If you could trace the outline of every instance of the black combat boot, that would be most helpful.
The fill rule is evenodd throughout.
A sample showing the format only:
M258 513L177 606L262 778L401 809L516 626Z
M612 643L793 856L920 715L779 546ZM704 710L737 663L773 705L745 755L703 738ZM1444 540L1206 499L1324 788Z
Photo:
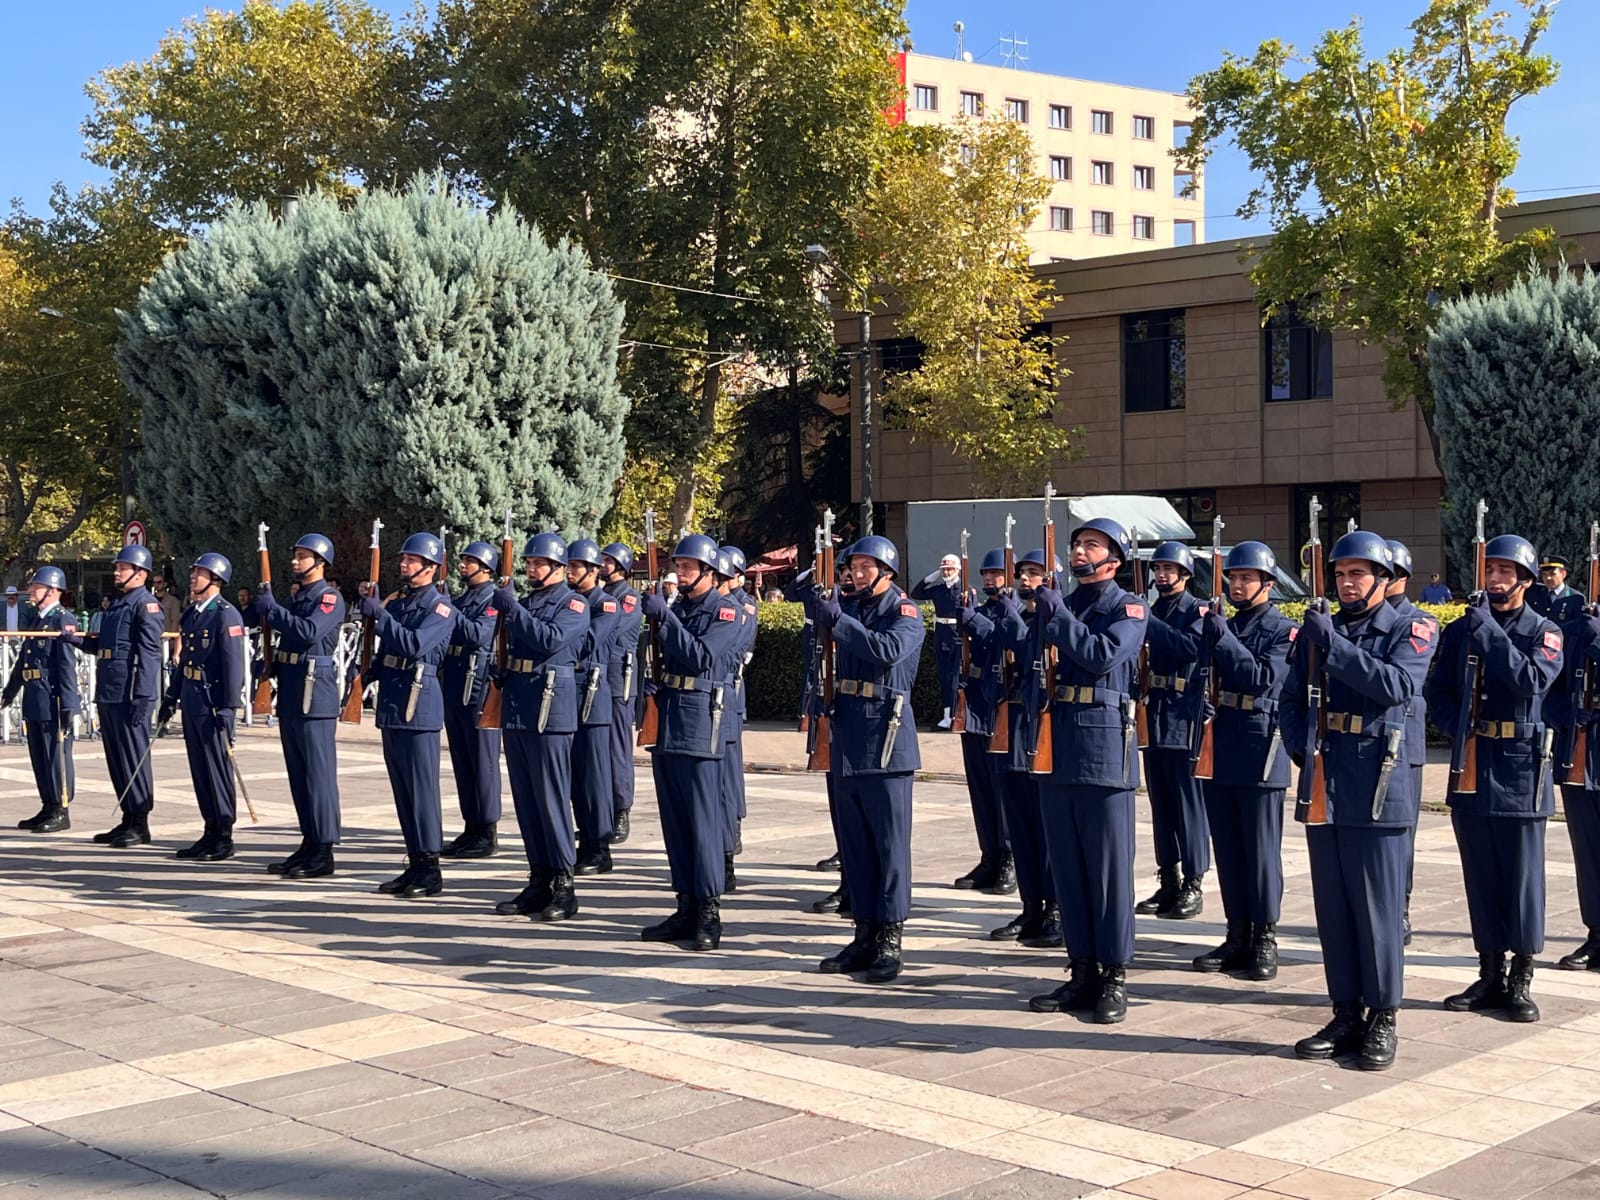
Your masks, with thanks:
M418 856L414 877L409 884L395 893L400 898L432 897L442 892L442 876L440 868L440 854L426 852Z
M819 972L831 974L848 974L864 970L871 964L875 956L875 928L870 922L856 922L853 940L841 950L820 962Z
M201 837L191 844L176 851L174 857L178 859L189 860L201 859L209 850L215 838L215 827L212 822L206 821Z
M109 845L125 833L129 826L130 817L124 812L117 823L110 830L93 835L92 840L95 844Z
M196 856L198 861L207 862L215 862L230 859L234 856L235 850L231 825L226 826L218 824L213 827L201 853Z
M864 971L864 980L871 983L887 983L898 977L902 968L902 934L903 922L889 920L876 926L874 940L874 957Z
M1249 963L1245 969L1246 978L1256 981L1266 981L1276 978L1278 971L1278 947L1275 934L1275 924L1268 923L1254 926Z
M1072 1012L1089 1010L1097 1003L1101 984L1099 965L1090 959L1070 959L1068 981L1051 992L1030 998L1029 1007L1036 1012Z
M1158 886L1154 894L1135 905L1135 913L1141 915L1153 915L1171 908L1177 897L1180 887L1180 874L1177 866L1160 866L1158 870Z
M1160 918L1181 920L1190 919L1200 914L1204 908L1203 889L1203 875L1198 876L1185 876L1171 905L1158 911L1156 915Z
M1373 1009L1360 1046L1360 1053L1357 1065L1362 1070L1379 1071L1388 1069L1394 1062L1397 1046L1396 1008Z
M611 844L615 845L625 843L629 838L631 831L631 819L630 810L623 809L613 813L613 831L610 837Z
M1353 1053L1361 1049L1367 1032L1367 1023L1360 1002L1334 1002L1332 1020L1316 1033L1296 1042L1293 1050L1298 1058L1310 1060L1322 1060Z
M281 874L284 879L305 879L325 877L333 874L335 870L335 863L332 843L313 843L308 853L292 864Z
M1055 900L1046 900L1044 904L1043 916L1037 932L1032 934L1024 932L1019 939L1022 945L1032 948L1054 948L1063 946L1063 932L1060 920L1059 909Z
M814 869L821 872L827 872L838 873L841 869L839 854L836 850L831 856L817 862Z
M838 915L842 918L853 921L853 911L850 892L847 886L841 886L839 893Z
M1503 1009L1508 1005L1506 956L1504 952L1479 954L1479 978L1462 992L1445 998L1442 1005L1449 1011L1482 1011Z
M677 907L674 912L660 923L646 927L641 930L641 939L647 941L672 942L686 940L693 936L696 922L693 901L683 893L676 896Z
M1125 1019L1127 1010L1127 996L1125 978L1125 968L1121 966L1107 966L1102 969L1098 996L1094 1004L1092 1021L1097 1024L1119 1024Z
M985 890L992 894L1005 895L1016 893L1018 886L1014 858L1011 854L1006 854L1000 860L993 883Z
M737 878L734 866L734 854L730 852L724 855L724 879L723 883L724 893L734 893L737 889Z
M495 910L498 915L531 915L541 912L550 905L552 894L552 873L544 868L532 868L529 874L527 886L513 898L496 904Z
M471 824L442 851L442 856L459 859L472 859L489 857L496 853L498 847L497 824L492 822L484 824Z
M1600 971L1600 936L1593 930L1589 930L1585 942L1575 950L1557 960L1556 966L1560 969L1571 971L1590 970Z
M36 823L31 826L31 832L45 834L64 831L71 829L71 821L66 807L58 804L52 804L45 807Z
M722 924L720 918L720 902L718 897L707 897L697 901L692 935L694 951L712 951L719 948L722 931Z
M380 894L395 895L411 885L417 873L419 860L417 856L408 855L406 868L399 876L379 884L377 890Z
M815 913L836 913L840 911L845 893L842 886L826 896L811 903L810 910Z
M1204 973L1216 973L1234 970L1247 966L1251 960L1251 927L1249 922L1229 921L1224 942L1215 948L1193 959L1193 968Z
M49 809L49 805L42 805L41 809L33 816L20 820L16 826L19 830L32 831L43 821Z
M268 863L267 870L271 874L285 875L313 852L315 844L308 835L303 838L298 848L285 859Z
M574 870L575 875L588 875L612 872L614 866L608 842L604 842L580 848Z
M550 885L550 897L545 907L538 914L544 921L555 922L564 920L576 915L579 910L575 892L574 877L572 873L559 869L553 874Z
M1522 1023L1538 1022L1540 1015L1539 1010L1530 993L1534 970L1533 955L1516 954L1512 957L1507 978L1507 1020Z
M1024 902L1022 910L1006 924L990 931L989 939L999 941L1016 941L1031 924L1036 928L1042 915L1042 902Z
M953 882L953 886L960 890L987 890L993 886L999 875L999 861L991 856L985 855L980 860L978 864Z
M109 844L115 848L128 848L149 843L151 841L147 815L127 816L121 830L109 838Z

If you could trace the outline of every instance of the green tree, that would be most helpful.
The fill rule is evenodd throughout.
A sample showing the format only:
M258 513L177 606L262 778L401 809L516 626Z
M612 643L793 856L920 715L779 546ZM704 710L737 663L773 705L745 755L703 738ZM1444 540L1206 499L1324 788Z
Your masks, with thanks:
M89 161L145 183L159 212L184 228L211 221L230 200L276 199L314 188L348 198L355 190L359 166L379 154L392 137L390 88L405 51L388 18L363 0L293 0L281 6L265 0L247 0L238 12L207 11L164 38L153 58L102 71L86 87L94 109L83 125Z
M1071 451L1071 433L1052 422L1059 377L1067 373L1055 361L1053 338L1038 331L1049 302L1050 287L1030 269L1027 231L1049 191L1049 181L1034 173L1032 143L1022 126L999 117L945 128L908 129L861 215L863 240L874 279L898 300L897 328L925 346L921 367L886 384L886 401L894 418L919 435L943 442L972 464L987 487L999 489L1039 483L1049 472L1050 464Z
M1455 564L1471 564L1475 502L1481 497L1489 503L1488 532L1517 532L1529 538L1542 553L1562 553L1575 561L1587 555L1589 522L1600 518L1600 478L1590 469L1600 428L1600 278L1593 270L1550 272L1535 264L1503 292L1457 298L1442 306L1428 346L1446 486L1445 528Z
M1416 402L1440 451L1426 351L1437 303L1509 278L1531 253L1544 257L1554 242L1550 229L1536 229L1502 241L1498 217L1515 196L1505 185L1519 158L1517 141L1505 127L1515 101L1543 90L1557 78L1556 62L1535 50L1556 5L1550 0L1516 0L1527 17L1519 32L1509 29L1507 13L1490 10L1487 0L1433 0L1414 23L1411 47L1368 60L1358 24L1327 32L1307 59L1276 39L1263 42L1251 59L1228 55L1221 66L1192 80L1188 92L1197 114L1177 158L1179 167L1199 172L1215 144L1231 138L1263 180L1237 210L1241 217L1269 216L1274 238L1248 249L1251 279L1269 315L1296 304L1300 313L1326 328L1349 328L1386 352L1385 385L1397 404Z
M846 258L855 252L848 216L864 195L880 157L895 85L888 56L904 28L897 0L442 0L433 34L418 54L432 62L420 73L437 82L421 91L419 162L441 157L489 194L584 247L593 262L620 275L662 281L685 291L617 282L629 308L626 386L637 401L628 434L639 460L672 481L671 526L693 523L715 494L706 458L731 395L729 372L741 360L767 364L775 348L808 347L813 357L832 356L831 330L815 299L805 244L822 241Z
M123 320L117 362L128 388L143 404L144 450L139 462L140 494L181 551L253 549L255 523L266 520L280 546L310 527L335 536L343 563L360 562L370 520L380 516L396 535L445 524L462 536L498 538L504 508L514 509L520 534L548 527L572 533L606 509L622 459L626 400L616 383L616 345L623 314L610 286L568 242L550 246L512 211L488 216L434 179L420 178L405 192L371 191L346 206L330 195L305 194L291 219L278 221L265 203L236 206L160 269Z

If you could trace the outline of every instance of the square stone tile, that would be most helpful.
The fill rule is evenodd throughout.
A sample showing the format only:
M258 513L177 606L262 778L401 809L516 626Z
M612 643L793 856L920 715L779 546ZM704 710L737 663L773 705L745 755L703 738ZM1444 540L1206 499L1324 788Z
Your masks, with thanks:
M756 1101L736 1099L720 1105L635 1126L628 1130L629 1136L672 1149L679 1149L721 1135L750 1129L792 1116L791 1110Z
M868 1131L840 1141L828 1143L824 1154L807 1149L766 1161L758 1169L763 1174L803 1186L817 1188L878 1169L921 1157L935 1149L931 1144L877 1131Z
M1504 1146L1509 1149L1559 1158L1568 1158L1586 1165L1600 1162L1600 1114L1584 1111L1564 1116L1505 1142Z
M1455 1200L1518 1200L1532 1195L1575 1174L1584 1168L1568 1159L1532 1154L1498 1147L1489 1149L1416 1181L1411 1185L1418 1191Z
M798 1114L752 1128L744 1129L693 1144L689 1148L692 1153L734 1166L752 1167L793 1154L818 1152L819 1148L831 1145L862 1132L859 1126L811 1114Z
M1590 1200L1600 1194L1600 1166L1590 1166L1532 1194L1539 1200Z
M940 1197L986 1181L995 1173L997 1165L993 1160L953 1150L938 1150L925 1155L826 1185L822 1191L846 1200L899 1200L904 1196Z

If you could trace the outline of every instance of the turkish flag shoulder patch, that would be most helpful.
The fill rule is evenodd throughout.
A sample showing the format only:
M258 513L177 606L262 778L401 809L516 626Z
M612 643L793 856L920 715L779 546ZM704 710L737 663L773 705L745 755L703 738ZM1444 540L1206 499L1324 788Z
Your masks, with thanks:
M243 634L243 630L241 626L237 625L230 625L228 628L228 635L231 637L241 637Z
M568 602L568 608L573 611L581 613L587 611L584 603L579 597L571 597Z
M1145 615L1145 606L1140 603L1127 603L1125 606L1126 615L1131 618L1138 619L1144 619Z
M634 611L638 603L638 599L636 595L629 594L623 597L622 603L624 611L630 613Z
M336 593L330 590L322 595L320 599L320 608L325 613L332 613L336 606L338 598Z
M736 617L735 611L731 608L724 607L718 609L717 614L718 620L723 621L733 621Z
M1563 645L1562 636L1559 632L1552 630L1543 634L1541 651L1547 659L1553 661L1557 653L1561 651Z
M484 615L488 617L498 617L499 613L497 608L490 604L485 610Z
M613 600L607 600L602 602L602 611L605 613L614 613L618 611L616 602Z
M146 610L148 613L155 614L160 613L161 609L160 604L154 601L151 601L146 603Z
M441 617L450 617L452 609L446 604L441 602L436 605L434 610L435 614Z
M902 617L915 618L920 618L921 613L917 605L908 602L901 605L900 612Z
M1432 622L1425 620L1417 620L1412 622L1412 637L1426 642L1431 640L1434 632Z
M1299 630L1299 626L1295 625L1291 625L1289 632L1289 640L1293 643L1297 638Z
M754 604L747 603L743 606L746 613L752 616L756 615L756 608Z

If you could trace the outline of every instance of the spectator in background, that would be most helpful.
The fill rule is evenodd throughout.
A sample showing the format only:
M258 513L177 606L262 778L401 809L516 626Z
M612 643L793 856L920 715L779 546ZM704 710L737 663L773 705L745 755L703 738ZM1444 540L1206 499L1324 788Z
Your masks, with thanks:
M106 610L110 607L111 599L110 594L101 595L98 607L90 617L89 630L92 635L99 635Z
M237 605L242 613L248 610L253 601L253 595L251 591L248 587L241 587L237 589Z
M678 590L677 575L673 572L668 572L661 578L661 593L670 603L676 598Z
M163 577L156 577L153 582L153 590L163 614L163 634L174 635L179 633L183 607L182 603L174 593L170 581ZM179 643L177 637L163 637L163 660L176 660Z
M1439 573L1435 572L1430 575L1430 581L1422 590L1420 596L1420 602L1430 604L1449 603L1453 598L1449 587L1442 583Z
M17 633L20 627L21 611L20 600L17 587L13 585L8 585L5 590L4 598L5 602L4 612L5 624L5 631L9 633Z
M764 598L766 602L770 603L775 602L781 602L784 598L782 590L775 588L769 588L766 593Z

